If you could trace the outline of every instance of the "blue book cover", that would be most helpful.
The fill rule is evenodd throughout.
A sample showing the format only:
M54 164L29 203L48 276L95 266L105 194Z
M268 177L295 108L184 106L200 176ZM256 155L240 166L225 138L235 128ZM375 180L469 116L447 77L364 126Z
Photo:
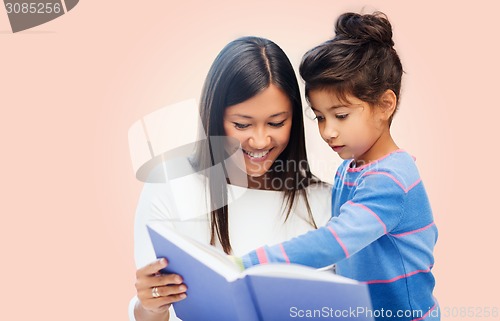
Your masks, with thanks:
M342 277L326 271L321 271L308 267L290 264L270 264L255 266L241 272L237 266L221 251L212 246L200 243L157 222L147 226L157 258L167 258L169 265L161 272L178 274L182 276L187 287L187 298L173 304L177 316L184 321L214 320L221 321L281 321L302 319L313 320L335 319L340 320L357 320L370 321L374 319L360 312L372 308L367 286L356 281Z

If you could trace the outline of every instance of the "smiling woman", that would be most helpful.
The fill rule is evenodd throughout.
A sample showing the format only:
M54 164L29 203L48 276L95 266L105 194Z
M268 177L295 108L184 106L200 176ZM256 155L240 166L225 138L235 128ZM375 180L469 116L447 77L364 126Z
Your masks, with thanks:
M219 54L212 65L207 76L201 98L200 115L207 139L200 141L191 157L176 163L174 169L178 173L181 165L186 176L180 178L181 186L168 173L169 164L165 164L170 181L158 184L146 183L137 208L135 228L135 251L137 270L137 298L131 301L130 320L178 320L169 304L189 298L189 284L183 284L181 276L158 272L168 264L166 260L156 260L145 226L152 221L159 221L202 242L211 244L230 254L239 255L258 246L284 240L315 228L319 224L325 224L330 217L331 203L331 186L320 182L310 171L306 155L302 107L297 79L290 62L280 47L266 39L254 37L244 37L229 43ZM205 311L209 315L211 307L199 307ZM233 154L238 154L238 161L234 161ZM231 175L237 171L244 175Z

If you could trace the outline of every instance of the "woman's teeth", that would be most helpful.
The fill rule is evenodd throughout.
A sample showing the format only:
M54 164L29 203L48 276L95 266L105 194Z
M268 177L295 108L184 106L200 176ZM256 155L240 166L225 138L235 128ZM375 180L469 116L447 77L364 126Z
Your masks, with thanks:
M268 151L265 151L257 153L246 151L244 151L246 154L253 158L262 158L268 154L270 150L266 150Z

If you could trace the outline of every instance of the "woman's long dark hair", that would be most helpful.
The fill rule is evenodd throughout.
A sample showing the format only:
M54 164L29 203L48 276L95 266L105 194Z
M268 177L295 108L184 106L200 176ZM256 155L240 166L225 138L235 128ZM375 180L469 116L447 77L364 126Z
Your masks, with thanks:
M214 137L225 135L223 124L224 110L228 107L245 101L255 96L273 84L285 93L290 100L292 107L292 123L288 145L273 164L268 173L272 179L281 179L281 189L284 193L284 202L287 208L286 219L288 219L297 195L304 197L310 220L311 225L316 227L309 206L304 188L314 183L319 183L318 179L313 176L310 170L306 154L302 105L296 75L289 60L281 48L271 41L263 38L253 37L244 37L235 40L226 45L218 55L212 65L209 71L205 81L200 103L201 120L208 139L208 144L199 144L196 149L193 162L198 170L212 169L205 172L208 179L211 213L211 238L210 242L213 246L217 238L226 254L232 252L229 237L228 214L228 199L226 175L223 166L217 166L220 170L214 170L214 165L222 165L226 155L223 144L214 144L209 140Z

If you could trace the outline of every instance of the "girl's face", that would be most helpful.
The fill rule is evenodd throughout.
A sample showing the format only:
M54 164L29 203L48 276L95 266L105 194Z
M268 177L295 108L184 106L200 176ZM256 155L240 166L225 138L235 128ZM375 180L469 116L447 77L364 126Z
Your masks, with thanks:
M354 159L358 166L374 161L387 154L389 146L393 141L390 137L388 124L386 114L382 108L369 106L370 104L351 95L346 96L348 103L341 101L333 91L329 90L313 90L309 92L309 101L312 109L316 117L320 134L327 144L343 159Z
M246 170L247 175L255 177L263 176L271 167L273 163L283 151L286 147L289 141L290 133L292 122L292 107L289 98L275 85L271 84L270 86L255 96L241 103L227 107L224 112L224 129L226 135L239 141L241 146L244 157Z

